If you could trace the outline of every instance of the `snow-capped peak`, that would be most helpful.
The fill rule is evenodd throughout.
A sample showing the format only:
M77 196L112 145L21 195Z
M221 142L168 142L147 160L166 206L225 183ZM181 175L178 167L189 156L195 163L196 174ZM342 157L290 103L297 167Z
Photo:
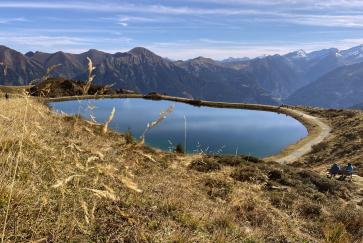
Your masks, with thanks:
M360 46L357 46L347 50L341 51L341 54L346 57L362 57L363 53L363 45L358 45Z
M303 50L301 49L296 52L296 56L301 57L306 57L306 52Z
M305 58L307 57L307 53L304 50L300 49L300 50L293 52L287 54L286 57L296 59Z

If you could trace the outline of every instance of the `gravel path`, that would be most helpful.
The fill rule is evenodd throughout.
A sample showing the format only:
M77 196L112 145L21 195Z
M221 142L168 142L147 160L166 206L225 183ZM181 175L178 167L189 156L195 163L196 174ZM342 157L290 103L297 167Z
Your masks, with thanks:
M294 162L303 156L311 151L313 145L315 145L321 142L327 137L329 136L331 129L331 127L318 118L304 113L305 112L294 110L294 113L296 113L301 116L311 121L315 124L320 127L320 134L314 138L309 141L305 144L299 148L295 150L289 154L281 158L276 159L276 162L283 163L290 163Z

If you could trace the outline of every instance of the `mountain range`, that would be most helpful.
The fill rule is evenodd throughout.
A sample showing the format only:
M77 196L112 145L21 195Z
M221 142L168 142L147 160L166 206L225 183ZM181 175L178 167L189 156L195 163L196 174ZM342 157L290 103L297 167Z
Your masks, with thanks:
M252 59L246 58L230 58L220 61L202 57L184 61L174 61L159 56L144 48L138 47L127 52L111 54L92 49L80 54L73 54L61 52L52 53L36 52L21 53L4 46L0 46L0 84L7 85L24 85L44 75L48 67L58 64L63 65L53 71L52 76L61 76L71 79L85 80L87 75L87 57L91 58L96 68L95 84L114 84L114 88L122 88L136 91L141 93L158 92L178 96L216 101L243 102L270 104L284 103L298 105L306 105L328 107L350 107L363 102L363 45L346 50L339 50L335 48L325 49L308 53L300 50L283 55L264 56Z

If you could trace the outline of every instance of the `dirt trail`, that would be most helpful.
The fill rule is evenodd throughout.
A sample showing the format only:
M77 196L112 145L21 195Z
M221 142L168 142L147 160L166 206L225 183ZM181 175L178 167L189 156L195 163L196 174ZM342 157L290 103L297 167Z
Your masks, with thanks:
M304 113L305 112L294 110L293 112L297 114L305 119L309 120L319 127L320 129L320 134L313 138L302 146L293 151L285 156L280 158L278 158L274 161L281 163L285 164L294 162L306 154L311 151L312 147L313 146L322 142L325 138L329 136L331 129L331 127L318 118Z

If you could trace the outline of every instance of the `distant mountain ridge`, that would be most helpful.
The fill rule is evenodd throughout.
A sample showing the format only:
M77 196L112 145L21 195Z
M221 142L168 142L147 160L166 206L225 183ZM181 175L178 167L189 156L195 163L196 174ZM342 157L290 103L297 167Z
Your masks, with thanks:
M349 107L358 103L363 103L363 97L359 97L361 88L360 81L362 65L356 65L363 62L363 44L346 50L339 50L335 48L325 49L308 53L300 50L283 55L271 55L251 59L247 58L229 58L221 61L200 57L184 61L175 61L161 57L142 47L138 47L123 53L119 52L112 54L93 49L80 54L72 54L59 51L55 53L31 52L23 54L4 46L0 46L0 62L6 65L0 65L0 84L11 85L22 85L27 84L32 80L39 78L45 73L47 68L56 64L63 64L53 72L51 76L60 76L71 79L86 79L87 56L92 59L96 68L95 73L95 84L114 84L114 87L132 90L142 93L155 92L198 99L206 99L214 101L244 102L270 104L284 103L330 107ZM4 75L5 67L7 72L6 78Z
M52 76L60 76L71 79L76 79L85 80L87 76L87 57L91 58L96 68L95 73L95 84L114 84L114 88L120 88L137 91L141 93L158 92L177 96L218 101L241 102L272 104L276 103L270 94L257 85L253 77L237 75L235 70L222 66L221 64L210 59L207 66L206 59L200 59L199 65L204 67L203 72L198 73L194 69L188 68L178 62L171 61L161 57L142 47L138 47L124 53L119 52L114 54L107 53L95 50L90 50L84 53L78 54L73 54L61 52L52 53L34 52L29 52L24 55L9 48L5 47L0 47L0 62L9 63L8 68L8 75L4 78L4 73L0 65L0 84L11 85L23 85L27 84L32 80L39 78L45 73L47 68L53 65L59 64L63 65L53 71ZM221 74L226 73L232 79L211 79L207 73ZM197 61L192 62L197 68Z
M224 65L238 70L247 72L251 74L262 88L270 92L273 97L285 99L301 88L315 81L331 71L337 68L347 65L352 65L358 63L363 62L363 45L362 45L346 50L341 51L335 48L325 49L308 53L302 50L300 50L283 55L266 56L243 61L235 61L225 62Z
M363 63L356 64L350 65L340 67L330 72L317 80L298 90L285 101L289 104L298 105L302 104L312 106L317 106L329 108L348 108L363 102Z

